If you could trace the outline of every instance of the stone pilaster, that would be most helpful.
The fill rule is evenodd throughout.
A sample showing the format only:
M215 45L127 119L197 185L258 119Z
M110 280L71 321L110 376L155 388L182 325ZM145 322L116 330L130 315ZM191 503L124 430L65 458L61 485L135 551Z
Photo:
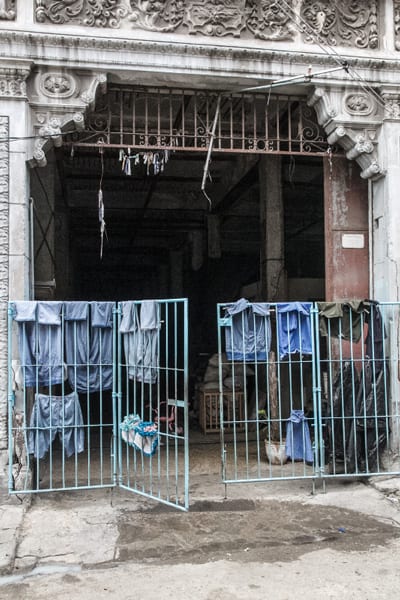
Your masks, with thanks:
M7 409L8 405L7 384L7 320L7 308L9 276L9 140L9 120L8 116L0 116L0 452L3 452L7 447Z

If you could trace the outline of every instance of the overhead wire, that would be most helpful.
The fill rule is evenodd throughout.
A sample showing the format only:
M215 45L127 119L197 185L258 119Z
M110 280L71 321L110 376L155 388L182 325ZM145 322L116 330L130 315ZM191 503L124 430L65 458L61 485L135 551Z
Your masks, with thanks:
M346 62L348 73L356 77L363 90L373 96L378 103L384 108L384 103L380 95L376 91L360 74L342 55L338 53L334 47L326 42L320 34L299 14L292 7L286 0L281 0L281 8L286 15L295 25L301 33L307 33L318 47L326 54L332 58L336 63L342 65ZM288 14L287 10L289 10L291 14ZM286 7L286 12L283 8Z

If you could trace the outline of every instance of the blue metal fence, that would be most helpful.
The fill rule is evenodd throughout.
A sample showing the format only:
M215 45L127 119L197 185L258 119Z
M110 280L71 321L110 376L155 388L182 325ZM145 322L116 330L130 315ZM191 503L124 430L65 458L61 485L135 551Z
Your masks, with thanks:
M332 303L252 303L242 300L235 303L222 303L217 306L219 361L219 416L222 451L222 470L224 483L252 482L282 479L325 479L331 477L359 477L399 472L394 460L399 453L399 360L398 343L399 303L350 302Z
M127 302L118 304L111 302L9 302L8 354L9 370L9 493L31 493L103 487L120 486L183 509L188 508L188 308L186 299Z

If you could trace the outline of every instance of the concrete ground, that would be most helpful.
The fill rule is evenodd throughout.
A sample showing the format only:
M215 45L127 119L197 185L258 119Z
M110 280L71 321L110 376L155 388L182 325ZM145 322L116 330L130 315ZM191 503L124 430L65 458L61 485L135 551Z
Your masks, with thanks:
M0 511L0 598L6 600L84 599L119 598L126 600L185 600L189 597L198 600L273 599L381 599L397 597L400 584L400 478L376 478L366 482L328 481L326 493L311 494L310 481L278 481L265 484L237 484L229 486L227 499L217 472L195 473L191 478L191 507L187 514L123 490L112 489L40 494L24 500L3 495Z

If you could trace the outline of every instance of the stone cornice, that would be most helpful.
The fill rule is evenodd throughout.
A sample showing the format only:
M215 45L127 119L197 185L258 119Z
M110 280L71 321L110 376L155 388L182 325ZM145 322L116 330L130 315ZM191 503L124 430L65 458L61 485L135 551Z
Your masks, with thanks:
M0 55L9 58L12 54L9 43L21 45L25 48L25 56L19 47L17 56L36 61L50 61L55 64L59 61L63 63L64 57L60 56L58 60L54 58L54 53L50 52L48 57L43 54L43 48L56 48L75 49L77 53L91 51L118 52L151 53L174 56L189 56L213 59L224 58L230 60L256 61L285 63L291 65L319 65L323 66L335 64L331 56L310 51L288 50L281 51L252 47L246 48L233 46L229 47L208 42L187 43L180 41L171 42L131 39L127 38L82 36L70 35L49 34L6 30L1 30L0 35ZM382 57L376 57L350 56L343 54L342 58L352 67L377 71L400 70L400 60ZM74 67L73 57L68 54L69 66ZM109 63L116 65L115 56ZM7 46L3 51L1 46L4 42ZM77 66L82 64L82 60L77 60Z

